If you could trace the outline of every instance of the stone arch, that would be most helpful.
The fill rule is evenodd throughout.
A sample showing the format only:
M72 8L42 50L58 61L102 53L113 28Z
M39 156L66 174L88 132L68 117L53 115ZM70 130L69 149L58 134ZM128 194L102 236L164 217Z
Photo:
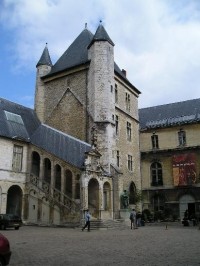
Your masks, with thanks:
M64 190L66 195L70 197L71 199L72 197L72 185L73 179L72 181L73 176L71 171L68 169L65 171L65 190Z
M132 205L136 204L136 187L134 182L132 181L129 186L129 204Z
M47 158L45 158L44 161L44 181L50 184L51 182L51 161Z
M109 182L105 182L103 185L103 207L105 211L111 210L111 187Z
M21 217L22 213L22 194L23 196L22 189L17 185L12 185L8 190L7 196L7 200L6 213L16 214L17 215Z
M95 217L98 217L99 213L99 185L98 181L94 178L93 178L89 180L88 187L88 206L92 215Z
M40 156L38 152L34 151L32 153L31 169L31 173L37 176L38 178L40 174Z
M55 167L55 188L59 190L60 192L61 190L61 166L58 164L56 164Z

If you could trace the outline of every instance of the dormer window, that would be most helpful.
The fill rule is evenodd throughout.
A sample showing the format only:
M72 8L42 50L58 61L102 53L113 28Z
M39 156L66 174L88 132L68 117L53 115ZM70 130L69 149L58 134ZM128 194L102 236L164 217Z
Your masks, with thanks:
M6 119L9 121L14 122L19 124L24 125L23 121L20 115L6 111L4 111L6 116Z

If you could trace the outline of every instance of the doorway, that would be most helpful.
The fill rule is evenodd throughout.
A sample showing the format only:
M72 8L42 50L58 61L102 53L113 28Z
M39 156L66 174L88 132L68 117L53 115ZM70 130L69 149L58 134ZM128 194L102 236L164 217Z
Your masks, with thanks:
M188 214L190 218L190 215L194 214L195 216L195 201L194 197L188 194L181 196L179 200L179 207L180 215L180 219L183 219L184 218L184 214L186 210L188 210Z
M192 217L195 217L195 203L188 203L188 214L190 220Z

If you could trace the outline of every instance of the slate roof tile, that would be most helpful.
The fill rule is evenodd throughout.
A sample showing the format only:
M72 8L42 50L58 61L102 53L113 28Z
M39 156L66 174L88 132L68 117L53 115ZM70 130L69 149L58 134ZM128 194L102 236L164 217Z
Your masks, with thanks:
M194 100L189 100L185 101L162 105L139 109L139 113L140 129L157 128L162 127L166 127L185 124L192 123L200 122L200 99L192 99Z

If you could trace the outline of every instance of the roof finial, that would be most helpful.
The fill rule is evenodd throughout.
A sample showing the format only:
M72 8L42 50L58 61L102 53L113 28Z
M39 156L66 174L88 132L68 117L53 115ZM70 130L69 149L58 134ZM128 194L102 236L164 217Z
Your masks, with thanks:
M48 44L46 41L46 48Z
M85 29L87 29L87 23L85 23Z
M102 20L99 21L101 25L102 21Z

